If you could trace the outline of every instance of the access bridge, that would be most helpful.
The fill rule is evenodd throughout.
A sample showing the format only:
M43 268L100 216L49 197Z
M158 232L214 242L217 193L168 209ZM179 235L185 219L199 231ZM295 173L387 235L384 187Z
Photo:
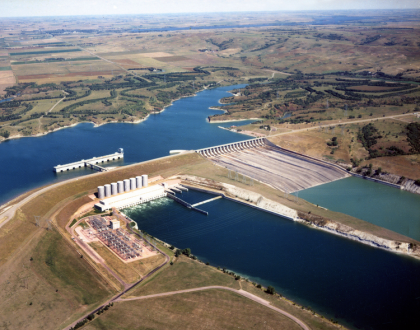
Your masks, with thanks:
M98 157L94 157L90 159L84 160L62 165L58 165L54 167L54 172L58 173L67 171L80 168L88 167L95 170L102 172L108 171L105 167L99 165L114 160L119 160L124 158L124 152L122 148L119 148L117 153L112 154Z

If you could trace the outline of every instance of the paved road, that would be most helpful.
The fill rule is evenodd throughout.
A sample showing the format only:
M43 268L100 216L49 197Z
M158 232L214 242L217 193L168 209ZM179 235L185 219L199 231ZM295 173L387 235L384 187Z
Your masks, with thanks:
M285 311L279 308L273 306L267 301L259 297L241 289L240 290L234 289L228 287L220 286L207 286L205 287L182 290L162 293L145 296L129 298L124 299L120 298L113 301L128 301L148 299L153 298L166 296L184 293L200 291L212 289L220 289L229 291L234 292L254 301L267 307L289 318L297 323L301 327L305 330L311 330L306 324L296 317Z
M11 207L7 207L2 211L0 211L0 220L6 218L5 220L0 223L0 228L4 225L10 220L12 219L15 214L16 211L22 206L27 203L32 199L48 191L49 190L70 182L78 180L80 178L76 178L64 181L48 186L37 191L28 196L24 199L16 204L12 204ZM12 203L14 201L12 201L8 203Z

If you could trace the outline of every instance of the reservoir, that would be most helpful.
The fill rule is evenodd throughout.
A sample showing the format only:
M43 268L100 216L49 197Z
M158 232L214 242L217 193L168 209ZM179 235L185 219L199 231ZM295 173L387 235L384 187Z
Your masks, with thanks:
M36 138L26 138L10 140L0 144L0 205L20 194L31 189L47 184L95 172L89 169L75 170L57 174L52 172L54 166L114 153L120 148L124 148L125 160L118 162L111 162L104 166L120 166L139 162L169 155L170 150L197 149L249 139L250 137L218 128L218 126L228 127L234 123L224 123L210 124L206 121L206 117L222 112L208 108L218 105L219 99L231 95L227 91L247 85L236 85L199 92L196 97L183 98L175 102L162 113L151 116L146 120L138 124L114 123L96 127L89 123L84 123ZM254 120L242 121L237 125L246 125Z
M209 212L208 216L189 210L167 198L161 199L139 205L122 211L138 223L139 228L179 248L191 248L194 255L214 266L224 267L263 285L273 285L279 293L330 318L334 318L342 324L354 329L413 329L412 325L418 322L417 314L420 307L420 262L416 260L365 245L293 222L225 199L219 199L199 206ZM194 203L206 200L215 196L191 190L177 196L190 203Z
M391 230L420 241L420 195L411 193L391 187L354 177L344 179L307 189L299 192L299 197L313 203L331 210L347 214L374 224Z

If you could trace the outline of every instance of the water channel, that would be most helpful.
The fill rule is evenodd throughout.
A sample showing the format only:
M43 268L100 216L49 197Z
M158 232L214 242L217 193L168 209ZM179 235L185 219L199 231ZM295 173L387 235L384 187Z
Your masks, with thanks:
M166 197L122 211L138 223L139 228L179 248L191 248L193 253L202 260L216 266L225 267L262 285L273 285L277 291L299 303L352 328L358 329L413 329L409 326L417 321L417 312L420 307L420 261L368 246L287 220L225 199L219 199L199 206L209 212L208 216L189 210ZM190 190L176 195L190 203L196 203L215 196Z

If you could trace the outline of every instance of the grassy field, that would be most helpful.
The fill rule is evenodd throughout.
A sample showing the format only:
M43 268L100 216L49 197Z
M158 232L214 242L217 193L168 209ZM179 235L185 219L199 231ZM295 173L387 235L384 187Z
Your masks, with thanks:
M44 228L38 229L32 224L26 224L31 230L31 235L25 240L20 242L20 249L10 256L5 264L0 265L0 307L3 312L0 316L0 323L8 329L38 328L49 329L56 329L76 318L83 314L86 310L92 308L115 292L101 277L95 276L93 270L80 256L55 230L47 232ZM2 257L9 246L2 244Z
M127 298L137 296L142 296L159 293L182 290L213 285L217 285L240 289L239 282L232 277L222 273L214 268L192 260L189 258L182 256L175 261L173 265L166 266L164 269L134 289L129 291L123 298Z
M115 303L113 307L85 327L85 329L201 329L291 329L302 329L296 323L282 315L232 292L227 292L220 290L207 291L182 294L166 297L135 301Z
M192 260L184 256L182 256L176 260L172 266L169 265L135 289L126 294L123 298L149 295L158 293L175 291L214 285L230 287L236 289L242 289L269 301L275 306L284 310L301 319L313 329L335 329L334 325L318 316L293 304L286 299L282 299L278 296L271 296L243 279L239 280L235 280L233 276L227 275L211 266L207 266L197 261ZM111 314L99 318L98 323L104 322L104 329L108 329L109 323L116 314ZM226 312L230 313L232 318L236 322L236 315L231 308L227 308ZM138 303L138 301L120 303L127 306ZM216 290L209 290L208 293L215 294ZM219 314L214 310L215 316ZM92 327L96 324L92 322ZM208 308L214 308L209 305ZM252 311L249 312L254 315Z

